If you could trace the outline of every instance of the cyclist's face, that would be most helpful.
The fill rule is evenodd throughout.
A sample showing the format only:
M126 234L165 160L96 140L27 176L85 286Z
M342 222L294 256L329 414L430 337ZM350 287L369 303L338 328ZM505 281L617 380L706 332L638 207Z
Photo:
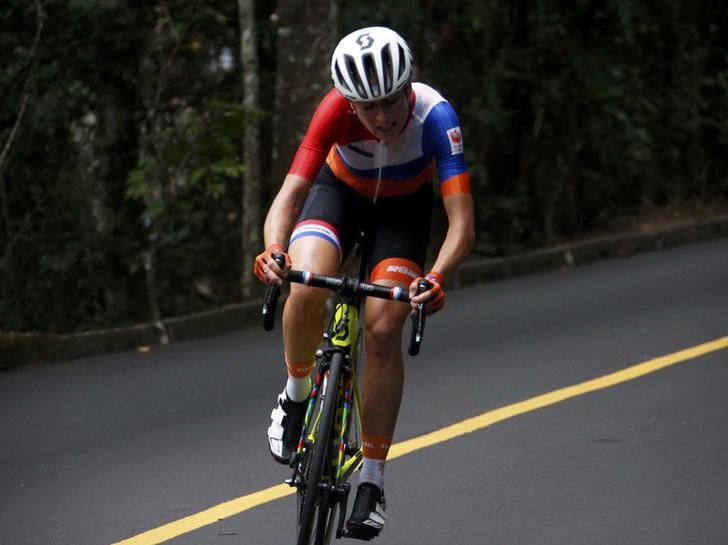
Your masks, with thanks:
M352 103L353 108L362 124L378 139L385 142L395 139L402 131L406 124L409 114L409 105L408 94L410 90L408 86L401 92L381 100L369 102Z

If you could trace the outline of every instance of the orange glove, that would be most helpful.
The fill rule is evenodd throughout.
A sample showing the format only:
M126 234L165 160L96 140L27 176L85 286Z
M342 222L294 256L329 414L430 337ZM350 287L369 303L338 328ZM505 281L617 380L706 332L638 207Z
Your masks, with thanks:
M272 254L276 253L284 255L286 267L291 267L291 259L280 244L275 243L267 247L266 250L257 256L255 262L253 272L261 282L268 283L270 282L264 269L268 264L269 261L273 262Z
M431 283L432 287L427 291L422 293L428 293L429 295L426 306L427 314L432 314L442 309L444 305L445 294L442 285L443 280L441 274L435 271L432 271L425 276L425 279ZM413 289L415 291L417 283L423 278L419 277L412 283ZM412 295L415 292L411 291Z
M443 308L445 300L445 294L442 287L443 279L440 273L432 271L424 277L433 284L433 287L429 290L432 294L429 304L430 304L430 312L435 313Z

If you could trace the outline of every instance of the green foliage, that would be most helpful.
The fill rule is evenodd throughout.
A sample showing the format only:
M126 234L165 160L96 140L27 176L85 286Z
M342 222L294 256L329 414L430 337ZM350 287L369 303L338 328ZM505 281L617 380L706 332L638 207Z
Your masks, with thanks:
M28 107L0 178L3 187L0 228L0 329L62 332L142 321L149 318L143 257L151 245L144 218L154 219L163 264L157 277L167 316L234 298L239 265L235 260L239 245L239 191L241 113L234 104L239 94L239 75L234 65L237 42L236 5L165 4L173 10L165 14L161 3L139 6L123 1L43 1L45 23L36 58L28 58L38 23L33 3L11 0L1 15L3 28L14 28L13 34L0 33L0 44L9 56L0 73L3 100L0 104L0 145L5 143L25 96ZM150 175L164 191L163 199L148 199ZM222 57L233 59L223 66Z
M42 0L43 26L34 50L39 21L35 1L5 0L1 19L0 51L0 149L10 144L0 171L0 330L66 332L149 320L154 299L165 317L238 300L239 275L250 266L240 263L242 136L243 124L253 118L261 122L261 165L271 165L271 128L278 30L268 15L276 8L272 2L259 0L257 18L264 113L242 110L237 3L214 1L132 3L128 0ZM477 209L478 253L490 256L503 255L609 229L645 208L715 200L728 194L728 12L720 1L545 0L438 0L361 3L337 0L341 34L363 25L384 24L397 28L414 49L418 79L432 84L454 104L463 126ZM154 288L145 267L154 261Z
M141 202L143 223L146 228L148 243L139 248L131 264L133 271L142 270L145 253L152 247L157 256L160 303L166 315L174 315L209 306L211 299L223 302L230 294L226 288L215 287L216 293L198 291L199 282L209 283L216 274L221 275L212 285L234 285L238 263L230 257L239 255L239 226L240 176L246 167L240 162L238 149L240 128L243 123L242 110L235 105L218 103L216 107L206 106L202 113L187 109L170 116L170 126L159 128L142 136L140 143L147 154L141 157L136 167L128 173L126 198Z
M720 2L699 2L689 5L679 2L521 0L514 2L453 0L421 3L416 18L405 4L404 11L366 9L376 23L393 24L412 43L420 79L438 88L457 107L464 130L467 157L471 165L477 205L478 251L486 255L500 255L553 243L594 231L607 229L641 209L725 195L728 177L725 144L728 133L726 70L728 66L728 45L725 32L728 14ZM342 11L347 26L356 26L364 8L349 2Z
M222 304L235 293L240 251L240 177L245 168L240 160L242 127L246 121L246 112L221 90L237 91L236 86L230 86L230 76L240 76L234 70L234 58L230 52L237 38L231 31L227 40L210 42L210 36L202 35L200 28L214 29L231 21L228 14L213 6L179 5L174 13L162 13L163 21L147 43L148 56L142 67L146 84L141 90L146 119L139 134L139 156L136 166L129 171L126 183L126 198L141 203L140 223L144 226L144 241L130 257L129 266L133 272L148 274L147 266L154 266L154 285L147 284L147 298L157 301L163 315L175 315L200 309L215 303Z

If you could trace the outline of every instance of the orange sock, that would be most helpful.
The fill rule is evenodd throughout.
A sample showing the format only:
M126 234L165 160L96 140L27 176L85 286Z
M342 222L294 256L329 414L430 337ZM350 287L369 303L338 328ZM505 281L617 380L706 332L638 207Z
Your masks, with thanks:
M288 374L288 379L286 385L286 392L290 400L298 402L305 400L309 395L311 388L310 376L315 366L315 359L299 362L292 362L285 354L285 358Z
M315 363L315 359L306 360L301 362L294 362L289 359L287 355L284 355L289 376L296 378L308 378L313 370Z
M392 437L369 434L362 432L362 452L364 457L381 460L386 460L387 455L392 442Z
M362 449L363 459L359 482L369 482L377 485L383 491L384 474L385 463L392 440L392 436L381 436L362 433Z

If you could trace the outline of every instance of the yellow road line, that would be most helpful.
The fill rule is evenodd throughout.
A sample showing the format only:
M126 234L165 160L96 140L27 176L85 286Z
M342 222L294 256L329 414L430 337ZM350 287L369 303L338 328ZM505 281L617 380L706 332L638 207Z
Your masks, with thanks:
M217 505L200 512L118 542L113 545L154 545L162 543L184 534L258 506L292 494L296 490L286 484L280 484Z
M389 451L388 460L393 459L490 426L501 421L582 395L632 380L672 365L690 360L709 353L728 348L728 336L680 351L634 365L616 372L493 410L445 427L430 433L395 444ZM137 535L113 544L114 545L156 545L258 506L284 497L294 493L294 489L285 484L280 484L220 504L195 514Z
M496 409L451 425L436 431L395 444L389 451L388 460L482 429L507 419L557 403L565 400L632 380L672 365L692 359L728 347L728 336L648 361L585 382L560 389L510 405Z

